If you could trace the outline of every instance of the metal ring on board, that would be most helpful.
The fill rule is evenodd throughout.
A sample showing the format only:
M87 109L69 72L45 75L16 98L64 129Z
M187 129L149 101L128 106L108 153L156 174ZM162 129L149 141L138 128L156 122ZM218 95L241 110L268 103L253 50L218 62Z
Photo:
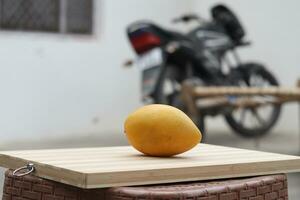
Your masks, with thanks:
M30 163L25 166L19 168L15 170L14 170L12 175L14 176L21 177L27 175L31 173L35 170L34 165L35 164ZM20 171L25 171L23 172Z

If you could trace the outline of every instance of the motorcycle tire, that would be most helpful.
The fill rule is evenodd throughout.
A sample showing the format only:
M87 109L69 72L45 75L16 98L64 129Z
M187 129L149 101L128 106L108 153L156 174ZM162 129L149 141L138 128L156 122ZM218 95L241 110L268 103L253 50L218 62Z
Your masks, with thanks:
M276 105L272 104L272 111L270 117L267 121L264 121L263 125L259 127L252 128L246 127L241 123L233 116L233 112L229 114L225 115L225 119L228 124L232 129L234 132L244 137L259 137L264 135L268 133L271 128L275 125L280 116L281 110L281 105ZM256 63L246 63L248 64L244 64L240 67L244 69L244 76L246 83L247 81L247 86L251 87L252 86L260 86L258 85L253 85L250 81L251 77L256 76L260 76L264 81L268 82L270 86L279 86L279 83L273 74L266 69L263 65ZM241 109L245 109L247 108L243 108ZM247 111L242 111L245 112Z

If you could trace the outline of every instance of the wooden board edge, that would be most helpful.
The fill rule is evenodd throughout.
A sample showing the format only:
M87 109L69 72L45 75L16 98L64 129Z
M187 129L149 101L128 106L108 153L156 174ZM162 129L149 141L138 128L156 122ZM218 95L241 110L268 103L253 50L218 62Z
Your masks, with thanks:
M235 166L231 164L229 164L214 166L197 167L183 168L161 169L120 172L91 174L87 174L87 181L86 185L88 189L127 186L139 185L156 184L180 182L209 180L233 178L266 175L284 173L300 172L300 159L290 159L292 160L279 161L275 161L257 162L241 164L239 166ZM99 183L99 180L102 180L102 183Z
M87 178L86 174L75 171L60 168L46 164L37 162L33 162L25 159L13 157L8 155L2 154L0 154L0 163L1 167L7 168L10 169L16 169L23 166L27 165L29 163L33 163L35 167L35 171L31 174L33 175L50 180L82 188L87 188L86 183L86 178Z
M247 149L240 147L223 146L218 145L214 144L202 143L200 143L196 145L196 147L200 145L209 146L209 148L213 148L213 147L217 148L221 148L220 147L224 149L224 150L228 149L235 150L245 151L255 153L255 152L260 153L265 153L271 155L281 155L286 157L290 157L292 159L300 159L300 156L295 155L291 155L282 153L272 152L259 150L253 149Z

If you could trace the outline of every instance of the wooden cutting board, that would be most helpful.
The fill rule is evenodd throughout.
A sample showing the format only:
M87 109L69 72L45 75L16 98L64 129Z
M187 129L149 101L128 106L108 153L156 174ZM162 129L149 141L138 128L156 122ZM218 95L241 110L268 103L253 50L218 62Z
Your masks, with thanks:
M280 173L295 172L300 172L300 157L233 148L204 144L199 144L197 147L183 154L174 157L168 158L148 157L141 154L129 146L113 147L85 148L42 150L10 151L0 152L0 166L8 168L15 169L30 163L34 163L36 169L35 174L41 177L76 186L83 188L96 188L163 183L216 179Z

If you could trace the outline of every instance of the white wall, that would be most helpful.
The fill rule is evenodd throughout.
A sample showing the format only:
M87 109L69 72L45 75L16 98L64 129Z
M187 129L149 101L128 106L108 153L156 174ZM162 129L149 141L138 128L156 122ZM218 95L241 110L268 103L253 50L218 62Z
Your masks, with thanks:
M121 134L124 117L133 109L140 105L139 96L139 74L136 68L125 70L122 66L123 61L134 56L125 34L125 27L137 19L152 19L167 27L171 18L176 15L192 8L192 1L168 0L161 1L157 0L148 1L132 0L121 1L117 0L95 0L95 34L92 38L66 35L31 33L0 32L0 53L1 57L0 78L0 125L1 143L17 139L23 139L57 137L77 134L82 135L100 133L105 137L111 133Z
M253 61L255 60L266 64L269 69L273 71L282 84L282 85L295 86L296 81L300 76L300 62L299 58L300 52L300 13L298 10L300 5L300 1L294 0L285 1L279 0L266 0L262 1L258 0L245 1L235 0L225 0L221 1L215 0L200 0L195 2L195 11L206 17L210 16L209 9L214 5L221 2L233 9L240 18L247 31L247 38L254 43L250 48L248 47L240 50L242 59L246 61ZM297 118L298 110L296 104L288 106L284 106L282 116L280 122L276 127L278 131L287 132L287 131L297 133L297 123L299 119ZM215 121L209 127L215 126ZM217 126L220 127L222 123L218 123Z

